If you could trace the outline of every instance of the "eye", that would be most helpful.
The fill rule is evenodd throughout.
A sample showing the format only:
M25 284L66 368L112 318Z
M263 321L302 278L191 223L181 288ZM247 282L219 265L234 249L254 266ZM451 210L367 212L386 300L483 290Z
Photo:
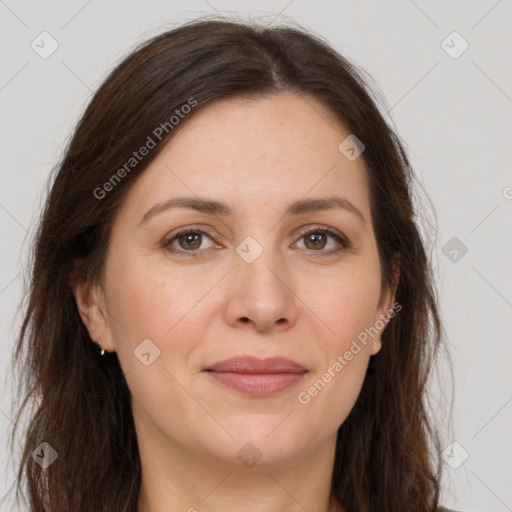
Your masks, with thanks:
M326 226L320 226L301 231L299 241L305 240L305 249L314 256L330 256L352 247L350 241L342 234ZM175 233L163 241L163 247L168 251L172 253L182 253L183 255L195 257L200 255L204 251L212 248L213 244L208 247L203 246L204 236L213 242L213 237L201 229L197 229L192 226L188 226ZM335 246L324 250L329 244L329 239L334 240L331 244Z
M350 241L343 235L326 226L322 226L304 231L300 234L300 241L305 240L304 244L307 249L313 252L317 252L321 254L314 254L314 256L327 256L335 254L352 247ZM324 250L328 244L329 237L335 241L334 246Z
M163 245L167 250L173 253L182 252L186 252L188 256L197 256L198 249L205 249L202 245L204 235L212 241L212 237L207 233L201 230L188 227L179 231L172 236L164 240ZM207 247L207 249L212 247Z

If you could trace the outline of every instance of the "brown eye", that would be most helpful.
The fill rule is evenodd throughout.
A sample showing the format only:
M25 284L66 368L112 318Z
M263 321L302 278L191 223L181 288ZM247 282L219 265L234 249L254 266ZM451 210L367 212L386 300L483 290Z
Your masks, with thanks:
M181 248L183 248L187 250L192 249L198 249L201 245L201 234L197 233L186 233L188 234L179 235L177 238L179 244Z
M304 236L305 244L308 249L322 249L326 246L327 240L326 233L321 233L315 232Z
M348 239L343 235L327 227L321 227L313 229L309 229L308 231L302 232L300 240L304 240L304 247L315 256L327 256L336 254L344 250L352 247ZM329 248L329 239L335 240L334 241Z
M187 228L177 233L163 242L163 247L167 250L173 253L189 253L186 255L194 256L198 253L203 252L198 249L209 249L211 247L202 247L204 240L204 236L211 240L213 239L209 234L200 230Z

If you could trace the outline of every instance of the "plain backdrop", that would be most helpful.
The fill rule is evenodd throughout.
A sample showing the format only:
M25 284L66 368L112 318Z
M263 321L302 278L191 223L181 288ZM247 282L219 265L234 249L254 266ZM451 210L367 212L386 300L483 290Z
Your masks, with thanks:
M22 277L29 240L37 221L49 172L62 156L63 148L81 112L109 69L138 42L196 16L215 13L228 16L232 13L277 24L293 20L323 37L372 76L385 99L387 115L406 144L420 182L433 203L438 225L427 209L419 211L418 218L432 238L431 251L439 293L445 332L453 362L455 391L452 432L444 421L446 454L446 476L443 482L443 504L459 510L495 512L512 511L512 270L512 65L512 2L504 0L429 2L422 0L371 1L281 0L255 2L214 0L175 1L30 1L0 0L0 37L1 175L0 210L1 239L0 312L0 373L7 376L19 320L14 314L22 294ZM0 398L0 493L3 497L14 481L13 462L7 451L7 432L12 428L11 381L5 377ZM452 390L446 364L440 367L439 399ZM44 36L48 52L54 39L59 47L45 59L32 48Z

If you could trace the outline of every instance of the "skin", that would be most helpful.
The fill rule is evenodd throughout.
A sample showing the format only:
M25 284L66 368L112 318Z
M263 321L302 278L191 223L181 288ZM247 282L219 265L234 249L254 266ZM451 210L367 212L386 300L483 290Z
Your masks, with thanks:
M337 430L350 412L360 392L370 356L381 350L381 330L323 389L306 404L299 403L298 392L307 391L350 346L353 340L392 308L395 295L387 288L381 289L381 274L370 212L369 190L363 160L349 161L337 148L349 134L316 99L287 93L253 99L225 99L205 107L188 120L130 190L113 225L103 284L81 283L75 291L79 311L93 341L99 340L106 351L116 351L130 389L143 473L139 511L160 512L172 510L272 512L291 511L331 512L339 509L332 498L330 487ZM216 383L203 369L208 365L236 355L281 356L295 360L309 371L300 383L270 397L251 397ZM228 202L236 213L232 216L212 215L181 208L167 210L138 225L145 212L154 205L173 197L195 195ZM347 209L334 209L284 217L285 205L297 199L330 197L334 192L352 202L363 214L365 223ZM321 256L341 245L331 236L310 244L300 230L309 228L319 235L318 225L330 227L349 238L352 247L335 254ZM163 248L163 241L181 227L190 225L207 233L197 240L174 240L175 254ZM254 262L248 263L235 250L247 236L253 237L264 250ZM143 339L150 339L161 353L148 367L133 354ZM250 441L263 457L253 466L247 468L236 455ZM191 245L199 256L189 257Z

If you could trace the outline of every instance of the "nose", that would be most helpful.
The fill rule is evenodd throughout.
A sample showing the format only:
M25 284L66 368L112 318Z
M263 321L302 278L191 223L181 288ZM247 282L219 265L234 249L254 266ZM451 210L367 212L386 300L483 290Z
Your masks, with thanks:
M273 251L266 249L253 261L246 259L238 254L235 257L235 264L233 269L230 273L230 283L225 311L226 319L229 324L235 327L246 327L250 324L254 328L261 332L276 330L281 331L291 328L297 320L300 301L294 289L291 274L286 270L284 261Z

